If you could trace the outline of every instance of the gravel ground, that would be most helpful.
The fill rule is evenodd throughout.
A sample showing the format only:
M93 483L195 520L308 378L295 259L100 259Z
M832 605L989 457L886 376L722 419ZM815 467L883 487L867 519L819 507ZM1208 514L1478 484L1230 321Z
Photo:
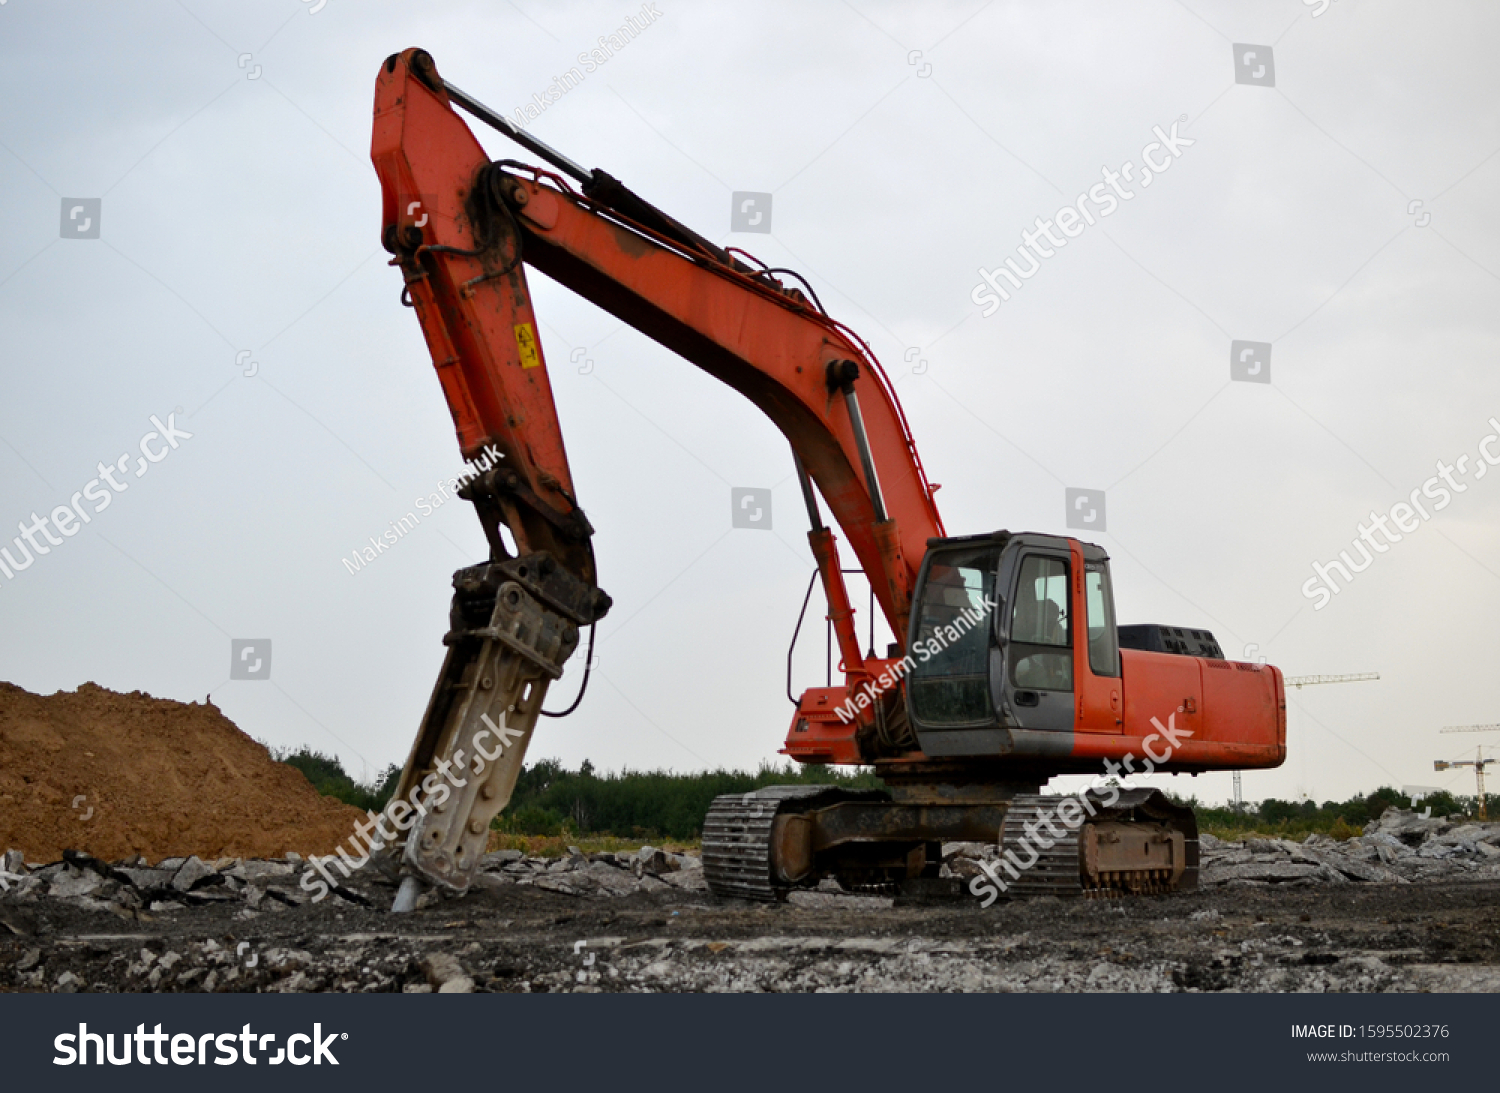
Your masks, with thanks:
M395 886L373 866L358 872L326 899L313 903L301 881L308 867L302 861L179 860L106 864L84 855L36 869L7 854L6 890L0 893L0 991L511 992L594 991L1500 991L1500 857L1477 848L1500 835L1500 825L1459 825L1389 812L1360 839L1333 846L1264 840L1206 846L1203 888L1161 899L1003 901L985 910L969 895L924 905L839 891L829 881L773 907L720 900L707 892L697 860L647 848L638 854L524 860L516 851L491 855L476 887L462 899L428 894L409 916L387 913ZM960 882L993 848L958 844L947 848L948 872Z

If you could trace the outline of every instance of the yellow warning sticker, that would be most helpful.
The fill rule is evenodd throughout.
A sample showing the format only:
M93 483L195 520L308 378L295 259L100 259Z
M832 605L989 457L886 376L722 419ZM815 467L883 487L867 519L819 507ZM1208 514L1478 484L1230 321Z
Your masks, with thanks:
M541 365L535 333L529 322L514 325L514 330L522 368L527 369Z

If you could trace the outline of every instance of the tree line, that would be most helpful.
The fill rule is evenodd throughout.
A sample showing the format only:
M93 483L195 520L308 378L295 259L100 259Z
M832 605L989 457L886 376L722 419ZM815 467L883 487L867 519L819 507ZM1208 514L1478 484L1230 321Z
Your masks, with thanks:
M624 838L694 840L700 836L704 817L715 796L747 792L771 785L795 784L836 785L851 788L881 788L884 784L869 770L847 772L819 765L763 764L755 771L719 770L687 774L653 771L598 772L586 759L577 770L567 770L559 759L542 759L523 768L510 803L494 824L502 833L533 836L606 835ZM350 776L337 758L304 746L294 751L273 752L273 757L300 770L319 792L364 810L381 811L396 790L401 768L391 764L376 780L365 784Z
M714 798L780 784L835 785L850 788L883 788L883 782L869 769L842 770L819 765L763 764L755 771L721 769L687 774L656 771L597 772L588 760L572 771L556 759L542 759L523 768L509 806L494 823L505 834L533 836L598 835L622 838L694 840L701 835L703 820ZM1390 786L1338 802L1291 801L1269 798L1240 808L1206 805L1193 798L1173 798L1196 809L1200 829L1229 837L1252 833L1300 837L1317 831L1340 839L1352 837L1389 807L1411 808L1411 800ZM296 751L272 751L273 757L300 770L318 791L364 810L380 811L394 794L401 772L393 763L371 782L363 783L349 776L338 759L304 746ZM1417 806L1437 816L1475 816L1477 799L1440 792L1424 798Z

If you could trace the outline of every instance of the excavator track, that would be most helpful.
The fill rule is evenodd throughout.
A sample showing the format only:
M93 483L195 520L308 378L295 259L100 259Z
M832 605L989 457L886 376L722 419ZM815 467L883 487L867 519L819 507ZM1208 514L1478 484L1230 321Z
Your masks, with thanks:
M825 786L773 786L749 793L719 796L712 804L705 818L702 839L702 857L705 879L711 891L718 896L774 903L785 898L792 886L776 879L772 857L772 833L778 813L800 811L843 798L841 791Z
M1192 809L1175 804L1155 789L1088 791L1091 815L1074 829L1061 822L1058 808L1065 796L1017 795L1006 815L1001 834L1002 861L997 872L1011 898L1025 898L1043 895L1104 897L1165 894L1197 888L1199 853L1196 819ZM1118 797L1106 805L1112 792ZM1007 864L1020 875L1012 876Z
M1001 828L1002 858L994 872L1009 898L1150 895L1196 889L1198 870L1197 821L1191 809L1175 804L1158 791L1147 789L1089 790L1086 803L1079 797L1018 794L1009 803ZM796 880L797 868L778 858L777 819L827 808L845 801L889 800L884 793L819 786L780 786L716 798L704 821L702 852L707 887L718 896L765 902L781 901L798 884L811 884L831 869L848 891L867 888L855 878L865 871L826 864Z

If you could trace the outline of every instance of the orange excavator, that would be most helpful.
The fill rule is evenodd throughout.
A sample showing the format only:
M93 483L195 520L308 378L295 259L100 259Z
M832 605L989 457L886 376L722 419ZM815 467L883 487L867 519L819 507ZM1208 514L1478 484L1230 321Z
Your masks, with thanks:
M414 309L455 422L462 457L485 464L460 490L475 507L490 546L490 560L456 572L446 658L401 778L400 798L430 793L438 770L450 777L449 791L421 812L397 847L403 880L395 909L410 909L427 886L465 892L484 857L492 821L509 801L550 683L611 604L597 583L590 527L573 486L525 270L530 265L743 394L788 438L810 525L808 538L840 656L841 682L802 693L782 752L799 762L872 766L885 790L790 785L716 799L704 823L703 858L707 883L717 895L770 901L831 876L848 890L937 889L943 841L998 841L1007 852L1008 894L1133 894L1193 888L1198 870L1194 813L1151 789L1090 790L1060 825L1040 787L1058 774L1180 772L1275 767L1285 760L1285 689L1276 667L1227 661L1208 632L1161 626L1116 626L1107 552L1069 537L1004 531L949 537L895 391L862 338L827 314L802 278L717 246L651 205L603 170L586 170L443 79L426 51L410 49L387 58L377 78L371 155L382 186L383 242L404 279L402 302ZM880 656L862 649L827 506L897 640ZM502 132L541 163L489 159L459 111Z

